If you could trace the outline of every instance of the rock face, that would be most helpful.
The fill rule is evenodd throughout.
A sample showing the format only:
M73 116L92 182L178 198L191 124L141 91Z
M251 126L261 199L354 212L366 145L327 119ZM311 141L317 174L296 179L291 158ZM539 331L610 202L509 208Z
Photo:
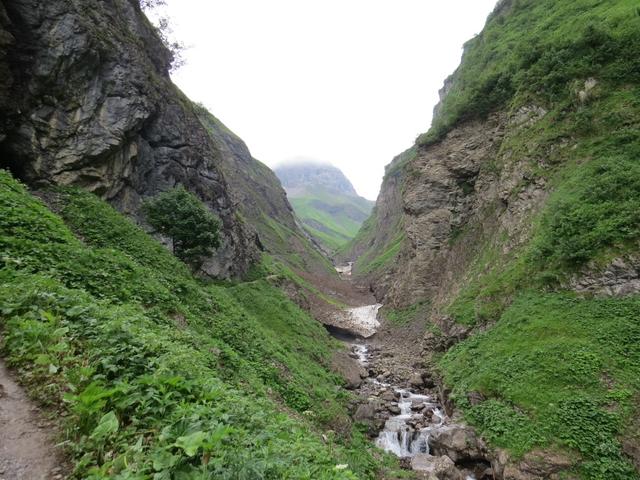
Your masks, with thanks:
M404 217L402 213L402 189L404 184L406 173L403 167L415 154L414 149L410 149L394 159L392 163L386 167L383 183L371 216L367 219L354 239L349 245L348 251L340 256L341 261L356 261L354 269L355 273L365 270L372 290L379 299L383 298L389 289L393 277L397 269L397 264L393 262L385 263L384 268L371 270L367 268L370 263L382 256L395 241L404 239Z
M591 265L586 268L579 274L574 276L569 283L569 287L580 293L586 293L604 296L624 296L640 293L640 258L636 255L626 255L628 256L615 258L603 267L595 265Z
M386 177L375 209L373 223L385 226L374 230L373 238L354 247L354 254L371 250L384 251L397 238L399 229L404 239L395 260L373 274L376 294L394 306L406 306L425 298L436 299L440 295L450 295L476 253L481 239L500 231L509 239L504 248L509 250L525 241L530 226L528 219L540 208L547 196L544 182L539 179L529 181L525 162L512 162L498 173L492 166L494 162L501 163L501 155L509 155L501 147L506 137L513 135L523 126L541 119L545 112L538 107L532 106L509 116L497 113L482 121L470 121L454 129L440 142L428 147L415 146L400 171ZM392 232L387 231L386 223L388 218L399 218ZM465 230L466 242L458 243L450 241Z
M558 480L562 478L568 478L565 475L567 470L573 466L573 462L566 456L558 452L537 450L527 453L519 462L510 462L507 456L502 452L499 453L493 463L493 467L497 478L505 480L532 480L543 479Z
M313 241L299 225L284 190L274 172L261 162L253 158L246 144L213 115L201 106L193 105L200 120L205 127L213 143L220 168L229 186L229 193L233 203L248 223L257 231L261 248L293 267L315 274L326 275L330 266Z
M198 118L190 101L171 83L168 73L171 57L135 0L89 0L81 2L58 1L4 0L0 5L0 164L32 186L55 184L80 186L96 193L125 213L135 216L142 199L180 183L195 193L221 218L223 226L223 244L205 266L208 274L225 277L243 274L258 256L255 232L240 219L221 165L221 152Z

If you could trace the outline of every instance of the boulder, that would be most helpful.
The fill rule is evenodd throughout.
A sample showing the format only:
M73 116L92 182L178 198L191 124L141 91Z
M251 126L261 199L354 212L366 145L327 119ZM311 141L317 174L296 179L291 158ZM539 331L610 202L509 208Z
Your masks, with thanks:
M411 458L411 468L418 473L419 478L430 480L464 480L464 476L456 467L453 461L448 456L433 456L428 454L420 453Z
M380 401L377 399L370 399L366 402L361 404L357 407L356 411L353 416L354 420L358 422L367 423L371 423L374 421L377 412L380 408Z
M381 399L386 401L391 402L395 401L396 397L395 392L392 390L385 390L380 396Z
M561 478L573 478L565 475L573 466L572 460L562 452L549 450L535 450L526 454L520 461L513 461L505 450L498 449L493 456L492 467L495 476L504 480L537 480L542 478L552 480L558 480Z
M474 430L469 427L458 425L444 430L440 430L433 432L429 439L429 447L431 452L435 455L441 456L446 455L452 459L455 463L464 462L471 462L485 459L487 451L483 441L477 436Z
M359 388L362 384L363 373L366 373L356 360L350 357L348 353L343 351L336 351L333 355L331 365L331 370L342 376L345 380L345 388L352 390Z
M416 372L417 373L412 374L409 380L409 384L413 387L418 388L420 388L424 386L424 381L420 373Z

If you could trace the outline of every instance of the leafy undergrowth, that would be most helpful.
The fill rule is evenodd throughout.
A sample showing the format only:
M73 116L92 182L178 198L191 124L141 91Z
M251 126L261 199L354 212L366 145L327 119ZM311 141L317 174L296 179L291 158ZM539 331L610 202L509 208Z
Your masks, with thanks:
M492 329L474 336L450 350L441 361L447 384L454 386L454 398L469 419L494 445L508 448L517 456L537 447L556 445L578 452L583 458L577 469L583 479L632 479L640 477L629 460L622 455L619 437L632 416L636 415L634 399L640 389L640 297L620 299L585 299L566 293L545 293L530 292L519 295ZM481 392L488 400L474 406L468 403L466 393L471 391Z
M514 96L530 95L547 104L564 101L568 93L576 87L572 82L594 77L614 88L626 84L636 84L640 78L640 17L635 0L579 0L560 2L553 0L514 0L503 3L503 7L491 15L482 33L466 43L461 67L452 75L452 85L429 132L419 137L417 143L427 145L442 139L444 135L462 121L482 117L495 110L508 105Z
M64 439L75 464L76 478L151 478L160 479L203 478L240 479L253 478L294 479L373 478L379 468L372 447L357 430L348 426L345 408L348 399L341 386L341 380L326 369L334 344L325 331L264 278L232 286L208 285L193 279L186 267L140 229L91 194L72 189L46 193L60 216L51 212L5 172L0 172L0 316L4 339L3 352L32 394L45 404L64 411ZM344 427L337 433L330 429L333 421Z

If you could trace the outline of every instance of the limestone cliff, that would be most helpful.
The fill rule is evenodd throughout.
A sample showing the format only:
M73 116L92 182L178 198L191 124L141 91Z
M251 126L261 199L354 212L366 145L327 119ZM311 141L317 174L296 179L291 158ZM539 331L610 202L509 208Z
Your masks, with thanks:
M34 187L51 184L76 185L91 190L128 214L135 215L142 199L180 183L198 195L223 221L223 245L205 267L210 274L223 277L243 274L258 256L255 232L241 220L221 167L220 153L186 97L172 84L168 72L171 56L134 0L47 1L4 0L0 5L0 164Z

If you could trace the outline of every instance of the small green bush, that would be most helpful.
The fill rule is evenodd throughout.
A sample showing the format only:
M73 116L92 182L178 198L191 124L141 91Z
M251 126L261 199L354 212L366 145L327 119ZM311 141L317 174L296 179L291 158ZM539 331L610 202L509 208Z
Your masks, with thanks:
M212 253L212 249L219 247L219 234L220 222L195 195L188 192L182 185L162 193L144 202L142 208L150 225L158 232L171 238L173 253L196 271L201 266L204 258Z

